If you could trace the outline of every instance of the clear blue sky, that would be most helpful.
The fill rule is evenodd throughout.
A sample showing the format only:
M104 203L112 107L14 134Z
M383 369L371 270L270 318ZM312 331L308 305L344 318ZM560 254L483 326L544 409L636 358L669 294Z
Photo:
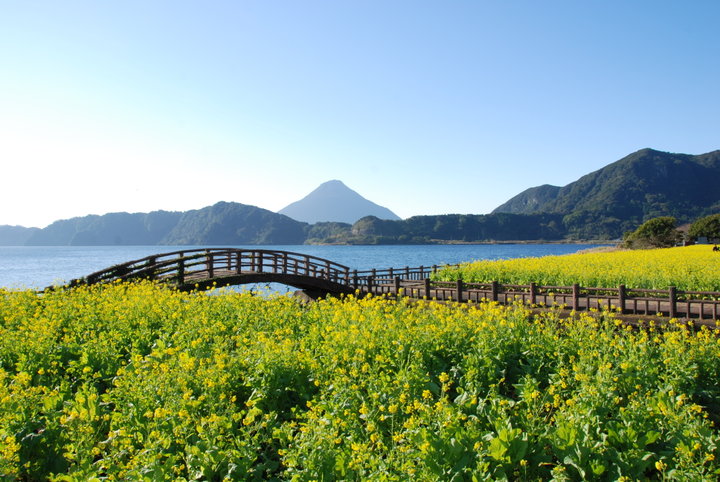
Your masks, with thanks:
M607 1L371 1L36 1L0 0L0 224L42 227L57 219L107 212L198 209L224 199L277 211L329 179L340 179L362 195L406 217L419 214L486 213L524 189L541 184L563 185L643 147L695 154L720 149L720 1L611 0Z

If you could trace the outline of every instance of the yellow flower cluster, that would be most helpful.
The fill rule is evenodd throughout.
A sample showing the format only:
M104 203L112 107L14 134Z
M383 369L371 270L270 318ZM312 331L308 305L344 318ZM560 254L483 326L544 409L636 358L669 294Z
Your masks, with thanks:
M0 479L167 479L394 480L603 478L631 480L666 477L690 480L714 479L720 468L717 459L720 434L714 424L720 419L720 342L711 331L692 332L680 326L643 331L618 329L612 318L561 320L554 314L532 315L521 306L475 305L470 307L370 298L329 299L307 305L287 297L265 298L230 291L182 293L150 283L116 284L42 294L0 291Z
M437 279L454 280L459 277L468 282L482 282L497 281L503 283L528 284L532 282L546 286L569 286L575 283L588 287L604 287L615 288L622 284L630 288L663 289L674 286L681 290L702 291L720 291L720 255L707 245L692 246L661 249L581 253L569 255L489 261L485 260L464 264L457 268L448 268L438 273Z

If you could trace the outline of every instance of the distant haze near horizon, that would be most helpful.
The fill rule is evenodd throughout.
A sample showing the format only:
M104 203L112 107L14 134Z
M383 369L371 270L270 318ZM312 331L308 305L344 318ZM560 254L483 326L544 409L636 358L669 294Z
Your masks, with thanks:
M427 2L342 2L172 1L111 3L82 0L70 3L41 0L34 2L4 2L0 24L3 40L0 52L0 225L43 227L59 219L116 212L188 211L226 200L276 211L306 195L327 179L341 179L365 197L405 219L419 214L488 213L524 189L545 184L563 186L644 147L670 152L701 154L718 149L720 44L715 23L720 16L720 2L608 1Z

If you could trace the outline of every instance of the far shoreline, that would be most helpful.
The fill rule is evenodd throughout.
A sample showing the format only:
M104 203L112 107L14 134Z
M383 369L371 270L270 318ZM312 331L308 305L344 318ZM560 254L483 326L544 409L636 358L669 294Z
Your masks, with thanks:
M446 245L543 245L547 244L554 245L601 245L609 247L618 247L619 240L555 240L551 241L543 240L519 240L497 241L477 241L431 240L431 242L415 243L306 243L303 245L314 246L423 246Z

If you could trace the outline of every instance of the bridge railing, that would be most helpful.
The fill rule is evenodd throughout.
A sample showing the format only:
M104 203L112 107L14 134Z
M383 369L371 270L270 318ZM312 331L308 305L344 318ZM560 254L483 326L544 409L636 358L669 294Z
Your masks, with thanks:
M391 281L383 278L374 279L370 276L369 281L359 286L362 291L377 294L401 294L414 298L442 301L453 301L474 302L493 301L506 304L519 301L529 305L540 306L560 306L577 311L598 310L612 310L626 314L641 315L661 315L673 318L696 318L702 320L720 320L720 292L683 291L672 287L665 290L653 289L630 289L621 284L618 288L596 287L583 287L577 284L570 286L546 286L530 283L526 285L514 284L505 284L495 281L483 283L466 283L461 280L451 281L437 281L426 278L421 281L402 279L398 277Z
M154 255L116 265L93 273L81 279L72 280L70 285L105 283L117 280L148 279L168 281L178 285L183 285L196 281L249 273L267 273L297 275L324 279L346 285L350 284L350 268L332 261L304 254L273 250L222 248L207 248L201 249L182 250Z
M392 293L390 286L394 284L396 279L400 278L406 282L419 281L430 277L433 272L433 268L421 266L416 268L404 267L406 268L394 268L363 270L353 270L350 276L348 285L362 292L372 292L376 294Z
M162 279L177 271L177 267L179 260L185 258L189 260L203 255L193 255L203 250L185 250L153 255L119 264L110 267L90 274L80 279L72 280L70 285L81 284L92 284L109 282L117 280L124 280L140 278Z
M429 278L438 270L438 266L377 269L358 271L325 259L299 253L259 249L205 248L177 251L153 255L124 263L93 273L82 279L72 281L70 285L103 283L118 280L145 278L164 281L186 287L222 278L252 274L271 273L281 275L294 275L323 279L367 293L382 294L403 294L416 298L461 301L480 301L487 300L505 303L520 301L533 305L563 305L575 310L614 309L630 314L650 314L663 313L670 317L692 317L720 319L720 292L684 291L671 287L666 290L626 288L623 284L616 288L568 286L543 286L532 283L527 285L503 284L496 281L481 283L467 283L461 280L451 281L436 281Z
M324 279L344 284L349 280L350 272L349 268L329 260L304 254L281 251L257 250L238 250L230 255L236 260L235 266L239 275L243 272L268 273L306 276Z

